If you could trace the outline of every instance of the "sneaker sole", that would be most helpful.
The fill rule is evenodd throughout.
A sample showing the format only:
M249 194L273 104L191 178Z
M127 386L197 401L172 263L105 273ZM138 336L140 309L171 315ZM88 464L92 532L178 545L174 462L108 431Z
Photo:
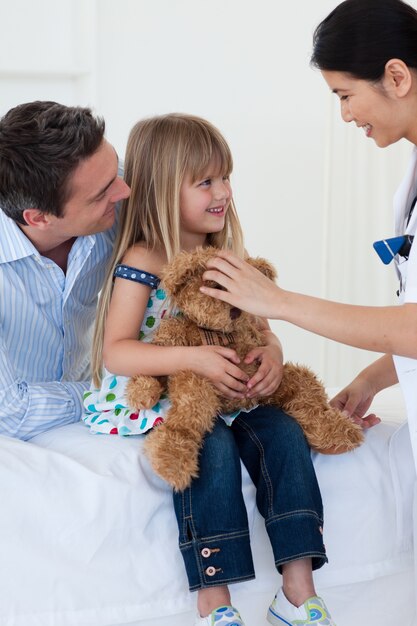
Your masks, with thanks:
M268 610L267 616L266 617L268 622L274 626L293 626L293 624L289 622L285 619L281 617L273 611L270 606Z

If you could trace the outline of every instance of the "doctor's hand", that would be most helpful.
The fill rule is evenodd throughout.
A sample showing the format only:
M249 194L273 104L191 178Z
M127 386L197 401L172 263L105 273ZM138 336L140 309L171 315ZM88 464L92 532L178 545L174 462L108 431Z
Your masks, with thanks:
M199 289L205 294L224 301L251 314L266 318L279 318L280 303L285 292L258 270L228 251L218 250L215 256L207 262L207 269L202 276L205 281L211 280L219 284L223 289L212 288L204 285Z
M339 392L330 402L332 406L340 410L351 418L355 423L359 425L364 429L370 428L378 424L382 420L373 413L366 414L373 400L375 393L368 381L357 377L346 387Z

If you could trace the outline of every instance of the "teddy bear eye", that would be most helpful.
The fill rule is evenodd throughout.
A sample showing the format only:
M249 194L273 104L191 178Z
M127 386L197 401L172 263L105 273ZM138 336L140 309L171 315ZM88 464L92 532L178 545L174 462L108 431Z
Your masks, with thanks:
M233 321L234 320L241 316L242 311L240 309L236 307L232 307L230 310L230 317Z

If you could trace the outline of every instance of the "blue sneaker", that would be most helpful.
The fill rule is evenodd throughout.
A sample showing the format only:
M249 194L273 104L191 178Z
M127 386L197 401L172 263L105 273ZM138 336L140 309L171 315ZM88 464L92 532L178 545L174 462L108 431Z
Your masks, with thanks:
M208 616L203 618L198 616L195 622L195 626L245 626L239 613L236 609L230 606L221 606L216 609Z
M269 623L275 626L336 626L324 602L321 598L314 596L306 600L300 607L296 607L290 603L284 594L282 589L280 589L268 610L267 619Z

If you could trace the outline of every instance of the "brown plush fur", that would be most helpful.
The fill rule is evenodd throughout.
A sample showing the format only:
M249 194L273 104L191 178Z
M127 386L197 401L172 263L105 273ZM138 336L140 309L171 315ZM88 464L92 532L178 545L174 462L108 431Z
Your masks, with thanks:
M212 429L218 412L230 413L239 408L249 408L258 404L278 406L293 417L300 425L312 449L325 454L343 453L357 447L364 440L361 428L340 412L329 405L323 385L308 367L286 363L281 384L272 396L253 399L232 400L222 396L210 381L188 370L163 378L137 375L129 381L127 390L129 405L137 409L152 407L167 388L172 405L164 422L147 435L145 448L155 472L179 491L184 490L198 474L198 458L204 435ZM154 335L154 343L167 346L196 346L202 344L201 328L217 331L220 341L233 332L233 343L227 345L235 350L242 360L251 349L266 343L255 317L218 300L202 294L199 289L207 261L217 251L212 248L199 249L192 253L182 252L164 269L162 284L172 301L182 312L181 316L164 319ZM275 271L266 260L258 258L247 260L270 278L275 279ZM248 366L239 364L250 376L258 369L255 363Z

